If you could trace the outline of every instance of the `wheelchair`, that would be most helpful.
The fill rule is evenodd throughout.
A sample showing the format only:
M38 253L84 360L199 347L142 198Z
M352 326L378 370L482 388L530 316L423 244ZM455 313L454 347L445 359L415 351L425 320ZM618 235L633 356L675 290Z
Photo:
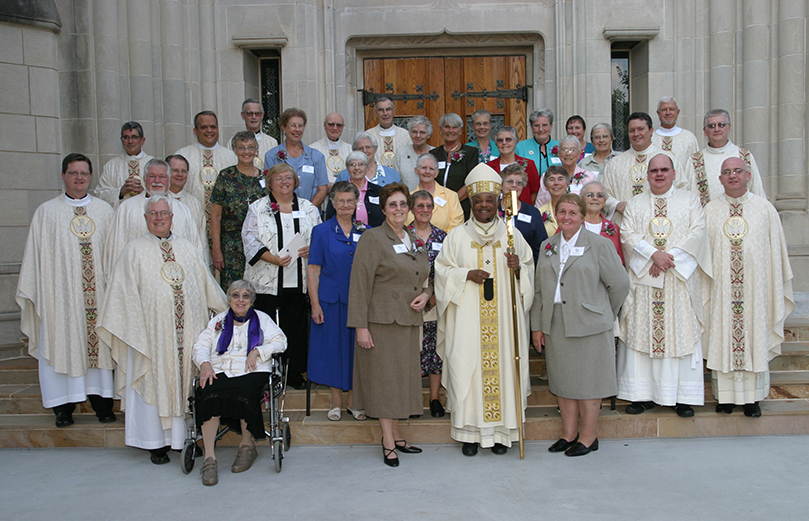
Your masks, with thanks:
M269 418L265 422L265 433L270 443L276 472L281 472L283 463L284 453L290 449L291 437L288 417L284 416L284 408L287 368L281 359L281 353L277 353L272 356L272 361L269 382L265 388L263 401ZM193 470L195 459L203 454L202 448L198 444L202 438L196 424L196 392L199 382L199 378L195 377L193 386L195 394L188 398L189 413L186 414L187 434L181 454L180 463L183 473L188 474ZM220 440L231 428L226 425L221 425L216 437L216 441Z

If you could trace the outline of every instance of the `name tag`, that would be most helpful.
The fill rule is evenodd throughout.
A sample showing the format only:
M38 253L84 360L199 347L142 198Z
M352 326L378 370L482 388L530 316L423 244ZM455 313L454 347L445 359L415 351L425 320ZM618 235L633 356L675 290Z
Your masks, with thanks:
M550 163L554 165L561 165L562 163L560 158L556 157L551 157L550 159Z
M393 245L394 250L397 254L406 253L408 252L408 248L403 244L395 244L397 245Z
M431 247L433 251L440 251L442 248L443 244L441 243L434 242Z
M352 235L352 239L354 242L358 242L361 236L360 234L354 233Z
M263 179L259 179L259 183L262 188L266 188L266 183L265 179L261 178Z
M532 223L532 216L528 214L518 213L516 217L517 217L517 220L528 223Z
M446 167L446 162L444 161L439 161L437 165L438 169L441 170L445 169Z
M379 205L380 201L378 196L374 197L372 196L368 198L370 204L372 204Z
M292 214L293 219L301 219L305 217L305 212L299 210L297 211L293 211Z
M584 247L573 247L571 251L570 256L577 256L575 257L582 256L584 253Z
M447 201L440 197L434 197L434 201L438 206L443 207L446 205Z
M311 165L303 165L302 168L302 172L305 173L314 173L314 167Z

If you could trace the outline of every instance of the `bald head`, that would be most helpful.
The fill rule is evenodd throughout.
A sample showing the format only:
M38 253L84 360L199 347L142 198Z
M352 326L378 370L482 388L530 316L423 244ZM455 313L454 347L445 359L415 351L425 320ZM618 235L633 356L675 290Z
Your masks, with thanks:
M743 196L747 191L747 184L751 178L748 166L743 160L737 157L732 157L725 160L721 166L719 179L728 197L735 198Z
M335 112L327 115L324 121L324 128L330 141L336 141L340 139L344 126L344 119L340 114Z
M675 170L674 163L671 156L665 153L657 153L649 162L647 172L647 177L651 190L654 195L663 195L670 189L673 184L676 175Z

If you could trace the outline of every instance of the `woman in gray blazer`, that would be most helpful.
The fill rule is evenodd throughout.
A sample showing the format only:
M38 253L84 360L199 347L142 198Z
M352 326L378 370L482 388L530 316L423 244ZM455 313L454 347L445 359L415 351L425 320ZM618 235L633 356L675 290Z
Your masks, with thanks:
M432 284L424 285L431 271L425 244L404 226L410 207L411 200L408 188L399 182L384 186L380 194L380 206L385 216L384 224L363 233L356 247L351 273L347 326L356 328L356 343L354 365L354 407L363 409L368 417L378 418L382 432L383 460L389 466L398 466L397 450L403 453L418 453L422 451L403 440L398 430L398 420L423 413L420 359L422 312L432 293Z
M535 286L536 295L531 311L533 345L540 349L544 346L550 391L556 396L563 422L563 437L548 449L552 452L564 452L568 456L581 456L598 449L597 424L601 400L617 393L613 331L615 318L629 290L628 276L611 241L586 230L582 225L586 211L585 203L577 194L562 195L556 204L555 213L560 232L542 243L536 269ZM581 416L581 432L576 428Z

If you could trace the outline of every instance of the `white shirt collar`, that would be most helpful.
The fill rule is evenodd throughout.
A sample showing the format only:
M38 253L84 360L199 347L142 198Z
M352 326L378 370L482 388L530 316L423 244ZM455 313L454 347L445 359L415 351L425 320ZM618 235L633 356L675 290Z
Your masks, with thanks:
M380 124L379 128L380 130L379 132L381 136L389 137L397 135L396 134L396 130L394 125L392 125L387 129L382 128Z
M143 158L145 154L143 150L138 154L133 156L125 153L123 155L128 161L137 160Z
M81 207L87 205L91 201L91 197L89 193L84 196L84 197L80 199L76 199L69 197L65 192L64 197L65 203L69 205L75 207Z
M560 232L560 246L567 244L571 249L575 247L580 234L583 227L580 227L579 229L569 241L564 239L564 235Z
M210 147L207 147L198 142L196 144L199 149L206 150L215 150L219 148L220 144L217 142L214 146Z
M658 135L665 136L675 136L682 132L682 128L676 125L669 129L659 126L655 131Z
M653 144L650 144L648 148L644 149L645 150L638 151L631 147L629 148L637 155L651 154L655 148Z
M327 136L326 141L327 149L330 150L336 150L340 148L341 146L341 140L334 141L330 140Z
M728 140L728 141L724 146L717 148L711 147L709 144L706 148L709 153L718 154L724 154L728 151L734 146L732 141Z

